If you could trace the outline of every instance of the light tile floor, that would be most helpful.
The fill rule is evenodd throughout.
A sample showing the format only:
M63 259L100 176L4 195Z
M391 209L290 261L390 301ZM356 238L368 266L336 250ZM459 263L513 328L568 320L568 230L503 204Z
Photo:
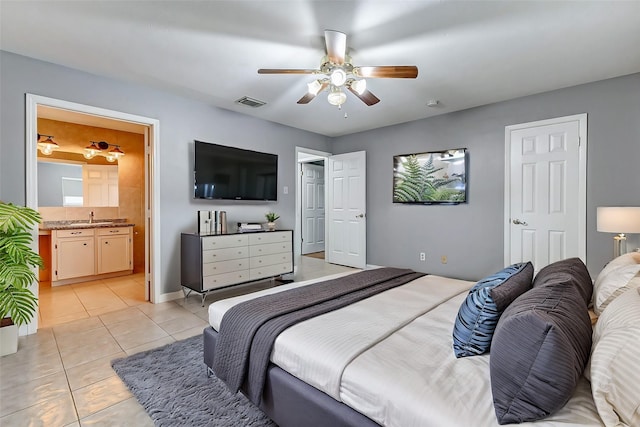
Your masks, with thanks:
M268 281L238 286L210 294L203 308L198 295L159 304L144 302L144 279L143 274L123 277L52 288L44 284L40 290L40 328L36 334L20 337L18 353L0 358L0 425L4 427L15 426L153 426L151 420L109 365L112 360L200 334L207 325L207 306L216 300L273 286L274 282ZM310 257L301 257L296 262L295 281L301 281L321 277L345 271L350 268L330 264Z

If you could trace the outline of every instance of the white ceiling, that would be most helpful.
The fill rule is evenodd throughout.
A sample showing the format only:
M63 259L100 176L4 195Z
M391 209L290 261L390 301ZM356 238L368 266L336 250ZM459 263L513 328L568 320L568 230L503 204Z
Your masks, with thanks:
M329 136L337 136L612 77L640 72L640 1L533 1L364 1L236 1L0 1L0 49L118 79L144 84L201 100L218 107ZM382 100L370 108L349 93L341 112L320 95L308 105L296 105L313 75L257 75L257 68L317 68L324 53L323 33L326 28L347 33L347 47L355 65L418 65L418 79L368 79L368 88ZM251 108L233 102L244 95L267 102L262 108ZM425 106L430 99L440 100L436 108Z

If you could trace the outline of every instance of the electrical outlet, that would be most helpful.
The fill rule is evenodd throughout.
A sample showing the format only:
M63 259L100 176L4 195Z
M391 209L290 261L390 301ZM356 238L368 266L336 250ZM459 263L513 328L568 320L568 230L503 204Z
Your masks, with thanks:
M448 260L446 255L442 255L441 258L441 263L443 264L447 264L447 262Z
M421 262L422 261L426 261L426 253L424 252L420 252L419 257Z

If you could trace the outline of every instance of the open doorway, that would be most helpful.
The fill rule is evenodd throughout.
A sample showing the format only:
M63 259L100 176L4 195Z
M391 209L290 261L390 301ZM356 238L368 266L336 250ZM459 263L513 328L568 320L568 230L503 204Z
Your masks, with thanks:
M153 119L105 109L27 94L26 114L27 118L26 147L27 171L27 205L37 210L40 206L38 190L38 148L37 144L39 128L46 116L47 125L54 126L57 122L115 130L138 134L139 147L131 147L130 155L137 151L139 156L138 165L143 171L143 183L137 191L139 195L137 201L126 200L128 195L124 198L123 203L132 203L131 210L123 209L127 216L132 216L128 212L137 211L136 221L139 225L137 237L138 255L138 278L144 288L144 299L155 303L159 297L160 267L155 255L161 253L157 247L159 232L159 189L156 183L159 182L157 163L158 148L155 142L159 140L159 122ZM20 333L35 333L38 327L37 318ZM39 289L33 289L37 296Z
M325 250L327 234L325 228L325 215L326 201L325 182L326 176L325 165L330 153L300 147L296 147L296 168L298 175L296 182L296 227L294 231L294 250L296 256L306 256L325 260Z
M300 174L302 183L301 188L301 225L302 247L301 251L302 255L320 259L325 259L325 202L324 159L314 161L300 162Z

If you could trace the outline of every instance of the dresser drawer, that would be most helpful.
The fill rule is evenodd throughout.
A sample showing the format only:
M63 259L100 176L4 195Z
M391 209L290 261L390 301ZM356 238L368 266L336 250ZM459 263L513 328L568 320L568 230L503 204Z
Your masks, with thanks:
M70 229L66 230L55 230L55 235L57 238L74 237L90 237L94 236L94 229Z
M275 254L253 257L250 258L250 268L254 269L277 264L288 263L290 264L292 261L292 256L291 252Z
M287 242L291 242L291 231L285 231L279 232L270 232L258 233L249 235L249 244L254 245L269 243Z
M230 285L245 282L250 280L250 275L249 270L244 270L240 271L237 271L221 274L203 277L202 286L204 291L205 290L213 289Z
M248 236L244 235L234 235L222 236L218 235L216 236L212 236L202 237L202 249L207 250L227 248L246 246L248 245Z
M283 274L292 272L293 268L291 263L283 263L279 264L263 267L256 269L251 269L250 280L256 280L261 278L277 276Z
M203 264L203 277L208 276L237 271L249 269L249 261L246 257L241 259L227 261L215 262Z
M252 246L249 247L251 257L274 254L288 252L292 252L292 245L290 240L286 242L278 243L271 243Z
M211 250L203 251L202 257L203 263L207 263L230 260L245 258L249 257L249 252L248 247L244 246L245 247L239 247L220 249Z

